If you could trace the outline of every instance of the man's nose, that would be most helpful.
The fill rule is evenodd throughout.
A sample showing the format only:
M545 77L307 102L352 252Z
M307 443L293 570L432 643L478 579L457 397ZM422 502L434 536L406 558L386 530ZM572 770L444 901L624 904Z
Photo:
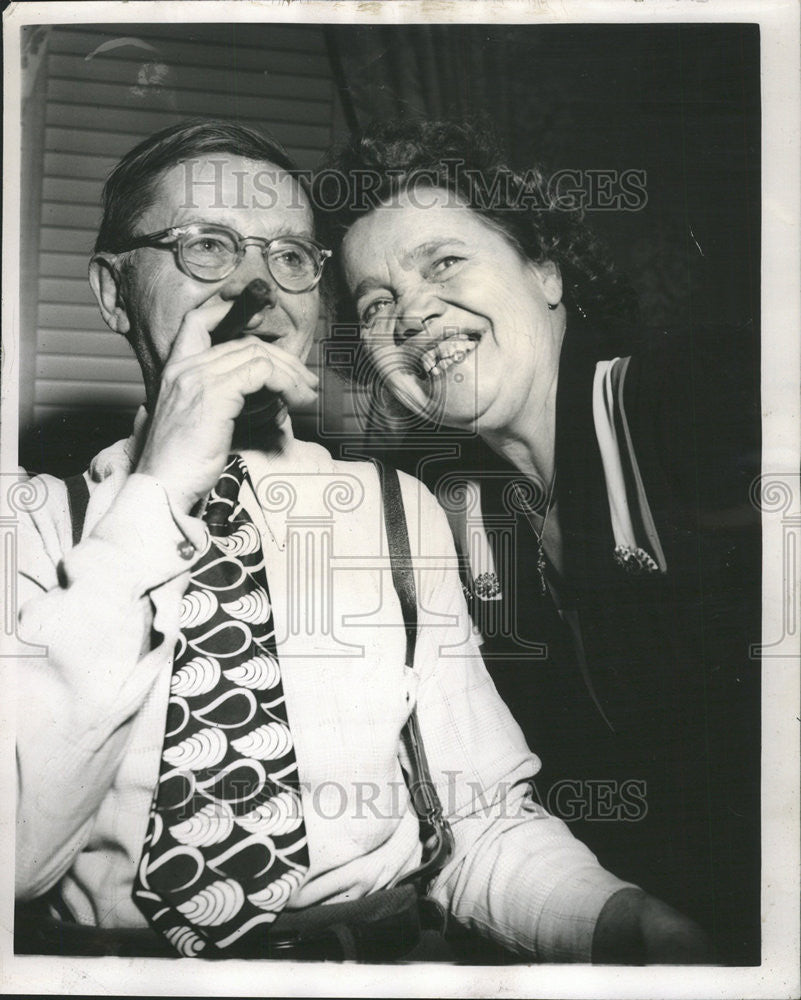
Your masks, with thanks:
M253 279L260 279L266 283L270 294L263 308L270 308L275 307L278 287L269 270L267 259L262 247L254 245L247 246L243 256L237 267L225 280L219 294L223 300L231 300L237 298Z

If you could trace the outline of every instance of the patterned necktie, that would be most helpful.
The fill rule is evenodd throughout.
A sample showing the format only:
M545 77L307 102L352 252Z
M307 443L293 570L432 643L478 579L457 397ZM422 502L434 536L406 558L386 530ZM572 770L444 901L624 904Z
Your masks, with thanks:
M289 729L275 641L274 626L259 533L240 501L240 491L249 474L240 456L233 454L211 496L204 516L211 536L208 547L194 568L181 608L181 630L176 647L159 780L153 800L143 854L133 888L133 899L148 920L182 955L246 954L260 939L283 908L291 892L300 884L309 865L294 748Z

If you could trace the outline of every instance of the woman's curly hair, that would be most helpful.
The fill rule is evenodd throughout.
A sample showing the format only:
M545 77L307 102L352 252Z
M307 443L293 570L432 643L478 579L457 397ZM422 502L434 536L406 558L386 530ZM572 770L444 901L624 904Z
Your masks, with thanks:
M314 201L320 212L325 241L337 252L350 226L360 217L412 187L422 184L451 189L463 202L503 234L532 262L552 261L561 269L565 307L602 325L635 319L636 303L629 286L615 268L604 245L585 224L583 211L561 195L540 166L517 172L507 162L494 135L487 127L467 122L418 120L387 120L372 123L361 135L354 136L333 151L312 184ZM334 275L338 317L343 323L355 320L340 275Z

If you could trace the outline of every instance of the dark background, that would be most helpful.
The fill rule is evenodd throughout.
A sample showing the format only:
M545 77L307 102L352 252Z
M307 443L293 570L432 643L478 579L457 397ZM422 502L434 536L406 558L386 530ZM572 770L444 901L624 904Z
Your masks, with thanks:
M645 314L653 325L739 324L759 317L759 34L757 25L625 25L577 26L421 26L401 29L366 27L331 29L349 121L363 123L375 115L481 116L494 125L518 168L542 159L553 170L645 170L648 204L638 212L590 211L593 226L608 239L616 260L629 271L641 294Z

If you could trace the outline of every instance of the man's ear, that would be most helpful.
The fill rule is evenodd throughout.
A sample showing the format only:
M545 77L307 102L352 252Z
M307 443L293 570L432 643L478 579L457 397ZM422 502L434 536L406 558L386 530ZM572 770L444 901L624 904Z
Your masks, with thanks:
M545 261L541 263L531 263L530 266L539 278L546 300L553 309L561 302L563 291L562 277L558 265L551 261Z
M89 281L105 322L112 331L125 335L130 332L130 322L122 295L121 274L112 255L100 253L92 256L89 265Z

